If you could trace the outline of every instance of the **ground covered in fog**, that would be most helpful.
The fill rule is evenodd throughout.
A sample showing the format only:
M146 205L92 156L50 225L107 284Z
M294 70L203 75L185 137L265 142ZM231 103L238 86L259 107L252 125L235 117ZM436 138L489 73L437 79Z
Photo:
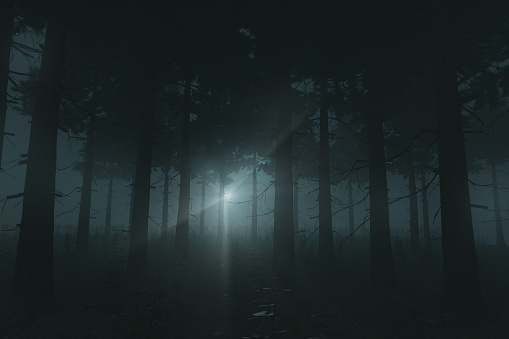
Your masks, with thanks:
M1 338L171 338L475 338L506 338L509 327L509 250L481 244L478 249L481 282L487 311L485 316L465 323L440 312L441 290L439 249L435 247L432 255L413 259L405 252L405 246L394 251L398 283L389 290L378 290L368 283L369 252L367 239L357 238L346 243L336 255L336 267L324 272L317 263L313 242L300 240L296 242L298 271L293 282L286 283L271 275L272 246L269 238L263 239L256 250L240 239L230 239L228 250L218 250L210 239L192 241L192 251L188 261L176 264L171 257L172 248L153 238L150 244L150 278L140 281L128 281L124 276L128 241L127 233L119 233L107 248L98 236L92 245L89 265L79 266L72 247L66 250L64 236L57 236L55 242L55 271L56 301L43 315L32 318L14 318L4 308L0 328ZM5 305L13 267L14 247L13 238L2 233L1 242L1 304Z

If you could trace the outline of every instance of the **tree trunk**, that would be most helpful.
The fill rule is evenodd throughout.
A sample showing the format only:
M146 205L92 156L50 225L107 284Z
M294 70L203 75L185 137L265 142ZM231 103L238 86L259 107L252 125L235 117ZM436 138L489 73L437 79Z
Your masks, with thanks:
M163 240L167 239L168 235L168 211L169 205L168 207L169 185L169 170L164 171L164 177L163 198L162 223L161 236Z
M113 183L114 177L112 168L110 168L110 175L108 185L107 204L106 209L105 230L104 229L105 237L105 243L107 244L109 240L111 231L111 223L112 205Z
M351 181L348 186L349 215L349 231L351 235L354 231L354 216L353 197L353 189Z
M202 175L202 181L201 200L200 221L200 223L199 234L202 239L204 238L205 228L205 214L206 204L205 206L206 200L206 187L207 183L205 177L205 175Z
M431 251L431 236L429 218L428 203L427 190L425 174L424 170L421 170L421 180L422 198L423 220L423 226L425 242L425 251Z
M55 196L55 182L58 121L63 79L67 28L67 3L63 1L53 1L50 6L49 16L47 24L45 44L39 76L39 86L37 90L35 99L36 105L32 116L22 214L11 294L17 307L44 305L46 300L54 298L53 269L54 200Z
M449 2L445 0L433 0L433 21L434 67L437 114L441 213L445 306L455 311L472 311L481 307L482 303L474 241L471 213L467 168L460 110L456 70L449 13Z
M154 116L154 102L155 70L151 56L148 52L144 73L143 106L142 113L136 167L133 204L132 209L132 222L130 236L130 241L127 266L127 272L130 277L138 278L146 276L147 272L148 227L149 210L150 200L150 182L152 162L152 147Z
M330 187L330 170L329 165L330 161L329 156L329 125L328 106L325 99L327 94L326 80L322 80L320 87L320 138L319 161L319 249L319 259L321 264L326 265L330 265L334 259L332 224L331 196Z
M419 239L418 211L418 207L416 190L415 169L412 156L411 155L408 164L409 195L410 219L410 247L411 251L414 255L419 253L420 248Z
M82 255L88 253L89 245L89 231L90 215L91 201L92 185L93 163L95 124L95 118L94 114L91 114L89 120L88 133L86 143L86 147L84 161L84 167L80 205L79 216L76 240L76 248L78 253Z
M293 186L293 210L294 232L299 232L299 220L298 216L299 210L299 200L298 202L299 194L298 177L294 179Z
M9 74L10 55L12 38L12 34L14 15L14 0L3 0L0 6L0 83L0 171L2 167L3 142L4 140L5 125L7 106L8 80Z
M180 174L179 197L175 242L176 252L177 258L180 259L187 257L188 253L189 225L190 201L190 125L191 103L191 80L190 78L185 81L184 98L184 107L182 125L181 153Z
M496 246L506 246L504 236L501 218L500 208L499 195L496 168L494 161L491 161L492 172L493 182L494 207L495 214L496 228Z
M218 238L219 244L223 244L226 235L225 222L225 206L224 202L225 186L225 171L222 159L220 163L219 176L219 185L218 208Z
M392 282L394 278L394 269L391 244L389 218L388 197L388 191L385 158L383 122L383 115L380 109L380 105L381 99L379 93L381 86L381 80L376 66L371 73L367 74L369 96L368 123L369 173L370 205L370 277L372 281L383 284Z
M257 240L257 223L258 225L257 218L258 208L257 199L258 195L257 184L257 167L258 169L257 153L253 151L253 168L252 175L253 179L252 188L252 217L251 236L251 240L252 244L256 244Z
M132 229L133 217L134 198L135 177L135 175L134 175L131 181L130 187L131 187L130 199L129 212L129 219L128 230L130 233Z
M273 260L273 273L285 276L293 274L295 267L293 205L292 200L293 192L292 157L292 111L290 105L290 91L291 87L288 79L278 80L277 127L275 177L274 225Z

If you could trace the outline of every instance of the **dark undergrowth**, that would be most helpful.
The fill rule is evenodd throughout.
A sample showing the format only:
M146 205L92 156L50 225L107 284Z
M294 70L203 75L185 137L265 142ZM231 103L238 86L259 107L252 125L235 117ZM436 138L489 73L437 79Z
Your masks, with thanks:
M318 264L313 244L296 239L297 274L288 283L271 274L272 245L268 238L261 240L255 249L243 239L230 239L228 249L216 247L213 240L192 238L189 259L178 263L172 260L172 238L165 241L152 239L150 246L149 278L140 280L125 279L125 268L128 243L126 233L118 233L107 246L98 236L93 242L87 264L78 264L72 248L66 249L64 236L55 238L55 301L41 314L31 317L11 313L5 308L12 273L15 243L10 243L8 236L0 240L1 290L0 301L3 306L0 328L0 338L509 338L509 249L483 245L478 246L480 274L486 311L477 317L466 320L441 312L441 261L438 246L431 252L411 258L401 246L394 250L397 277L395 285L382 289L370 284L368 279L369 255L367 240L355 239L346 243L336 255L335 267L325 269Z

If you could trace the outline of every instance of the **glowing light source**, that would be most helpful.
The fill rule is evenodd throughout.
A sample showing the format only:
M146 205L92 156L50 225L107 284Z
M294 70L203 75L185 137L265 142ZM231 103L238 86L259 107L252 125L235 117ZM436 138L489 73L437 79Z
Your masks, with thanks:
M230 192L225 192L224 194L224 198L225 200L230 199L232 195L231 194Z

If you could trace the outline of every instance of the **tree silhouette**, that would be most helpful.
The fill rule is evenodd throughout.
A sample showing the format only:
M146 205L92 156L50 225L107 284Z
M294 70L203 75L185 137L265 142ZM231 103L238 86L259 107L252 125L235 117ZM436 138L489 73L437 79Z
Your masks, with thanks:
M39 77L39 85L37 89L35 101L36 103L32 118L23 204L23 210L18 243L14 276L11 291L12 297L18 300L17 306L40 306L54 297L53 274L53 249L55 180L56 162L56 142L60 102L61 98L67 28L67 14L68 4L58 1L53 1L50 6L50 10L47 24L45 44Z

